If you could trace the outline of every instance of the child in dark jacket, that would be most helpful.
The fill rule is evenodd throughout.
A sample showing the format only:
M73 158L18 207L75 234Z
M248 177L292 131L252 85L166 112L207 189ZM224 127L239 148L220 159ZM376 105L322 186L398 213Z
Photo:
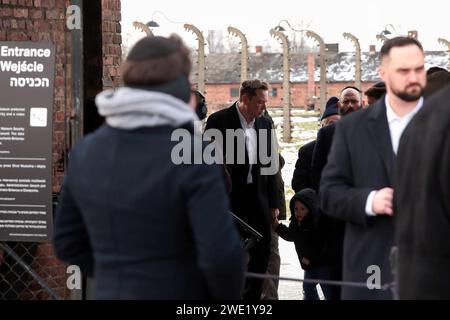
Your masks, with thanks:
M328 267L324 262L324 237L322 236L318 227L318 200L316 192L313 189L307 188L300 191L294 195L290 202L291 220L289 227L279 223L277 219L274 223L274 228L280 237L287 241L293 241L295 245L296 250L301 266L304 271L304 279L329 279L329 271ZM304 300L319 300L319 296L316 287L318 283L303 283L303 288ZM328 286L321 285L325 298L327 298Z

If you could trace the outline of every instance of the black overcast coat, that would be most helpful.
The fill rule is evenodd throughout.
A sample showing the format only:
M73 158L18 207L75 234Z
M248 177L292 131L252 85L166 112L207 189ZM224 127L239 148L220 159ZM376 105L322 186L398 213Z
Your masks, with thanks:
M378 266L381 272L381 285L391 283L393 279L389 259L394 240L394 225L393 218L386 216L380 216L370 217L366 215L365 207L369 192L392 186L392 181L395 156L393 150L386 113L385 99L381 99L370 108L357 111L343 118L337 122L330 154L322 175L320 190L321 209L329 215L346 221L344 244L343 271L343 280L365 283L373 272L368 272L372 266ZM372 290L349 287L342 287L342 299L392 299L391 291Z
M95 298L100 299L239 299L243 288L243 258L242 245L230 214L222 172L218 165L195 164L175 165L171 158L171 152L176 142L169 141L174 128L167 126L129 130L121 130L105 125L81 141L70 154L70 165L63 186L55 222L54 245L57 256L67 263L79 265L85 273L95 277Z
M405 130L399 146L394 194L398 252L399 298L404 299L450 299L450 86L424 102L423 107Z
M245 149L245 163L241 164L237 163L236 158L237 142L234 146L235 160L233 164L226 164L231 176L232 188L230 196L231 206L237 215L241 218L257 227L261 226L263 220L265 220L265 229L269 224L269 208L280 208L285 199L281 199L277 187L276 175L278 171L271 175L261 175L261 168L266 167L258 159L258 163L254 165L252 174L254 183L256 187L256 198L249 199L247 194L243 191L247 185L247 175L249 167L247 151ZM236 102L231 106L211 114L208 118L205 130L212 129L218 129L226 138L226 129L238 130L242 128L238 114ZM272 125L266 117L255 118L255 131L266 130L268 133L268 141L263 141L258 137L258 143L260 147L263 143L267 145L267 149L271 152L270 142ZM241 210L243 203L250 201L254 209L250 212ZM229 156L230 152L226 149L226 144L222 144L224 154Z
M289 205L291 214L290 223L288 227L280 223L277 228L276 231L279 235L281 237L287 241L293 241L295 245L296 250L301 266L304 270L322 265L324 257L324 239L318 224L318 198L316 193L313 189L305 188L295 194L291 200ZM308 208L309 214L302 220L300 224L295 215L295 202L298 201ZM301 258L305 258L310 261L310 265L304 265Z
M292 183L292 188L296 193L305 188L314 188L311 179L311 165L313 153L315 147L316 141L314 140L304 145L299 149L298 154L298 158L296 162L292 180L291 185Z

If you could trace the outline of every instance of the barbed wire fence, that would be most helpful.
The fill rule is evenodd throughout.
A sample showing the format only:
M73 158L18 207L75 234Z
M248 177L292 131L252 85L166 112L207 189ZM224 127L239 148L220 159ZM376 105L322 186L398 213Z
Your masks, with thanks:
M74 295L73 291L69 290L66 285L68 276L67 271L67 266L56 258L52 244L48 242L43 243L31 242L22 242L2 241L0 244L0 300L50 300L71 299ZM57 204L57 195L53 194L53 211Z
M53 299L58 300L70 297L70 291L66 289L66 283L67 279L66 270L66 266L56 259L53 252L53 247L48 243L41 244L30 242L0 242L0 300L48 300Z
M251 273L247 272L246 277L261 279L268 279L286 281L291 281L295 282L316 284L323 285L333 286L350 287L364 289L368 289L368 284L365 282L360 282L338 281L322 279L308 279L285 277L280 276L265 274ZM379 285L379 289L378 287L377 290L387 291L390 290L395 297L397 287L395 281L393 282Z
M67 283L68 277L67 266L57 259L54 253L52 243L20 242L0 242L0 300L39 300L84 299L89 283L83 283L82 290L75 291L68 288ZM268 279L333 286L349 287L365 289L369 288L368 282L360 282L338 281L323 279L305 279L247 272L245 277L249 278ZM243 243L246 250L263 236L236 216L230 212L236 221L250 236ZM378 284L376 289L385 291L390 290L395 298L397 298L397 287L395 280L391 283ZM396 264L396 248L394 247L390 255L391 269L395 276Z

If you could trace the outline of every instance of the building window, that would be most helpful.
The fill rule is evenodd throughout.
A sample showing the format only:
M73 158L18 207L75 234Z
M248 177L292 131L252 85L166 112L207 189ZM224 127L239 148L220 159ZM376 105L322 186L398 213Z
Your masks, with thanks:
M230 88L230 96L233 97L239 97L239 88Z
M272 97L276 97L277 95L277 88L272 88L269 92L269 96Z

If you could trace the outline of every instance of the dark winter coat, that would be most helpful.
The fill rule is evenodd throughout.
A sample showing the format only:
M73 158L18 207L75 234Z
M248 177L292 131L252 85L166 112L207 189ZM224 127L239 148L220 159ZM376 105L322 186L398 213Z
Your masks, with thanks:
M388 216L379 216L369 217L365 211L366 202L370 192L392 186L393 173L395 157L393 149L387 120L385 100L381 98L370 108L360 110L348 115L337 122L330 153L328 160L321 177L320 198L322 211L333 217L346 221L344 242L343 273L343 280L363 283L367 283L368 278L373 274L373 266L377 266L381 272L381 285L391 283L393 279L390 262L390 254L394 241L394 225L393 218ZM342 299L393 299L390 290L373 290L348 287L342 287Z
M55 221L54 248L59 258L70 264L79 265L86 275L95 276L95 299L240 299L243 283L243 259L242 245L230 215L222 172L218 165L175 165L171 159L171 152L176 142L170 140L174 127L168 126L123 130L105 125L93 133L87 136L70 152L70 165L63 186Z
M261 175L261 168L265 166L258 159L257 164L252 166L252 174L256 192L250 197L245 191L247 187L247 178L249 166L247 150L245 153L246 164L238 164L236 160L236 150L237 146L235 145L234 156L235 154L235 160L233 164L226 164L231 177L232 185L230 197L231 205L233 212L246 222L254 227L265 236L270 237L270 221L269 208L280 208L282 200L277 191L276 173L272 175ZM205 131L211 129L218 129L225 139L227 129L242 129L237 109L237 105L235 102L233 105L214 113L209 116L206 124ZM268 141L260 141L258 134L258 144L267 143L269 152L271 152L270 142L272 125L266 117L255 118L255 131L266 130L269 134ZM225 142L222 146L223 154L228 155Z
M398 248L398 286L400 299L450 299L450 86L425 101L424 106L414 118L405 130L401 139L398 153L394 195L396 224L396 241Z
M299 149L298 154L298 158L296 162L292 180L291 185L292 183L292 188L296 193L305 188L314 188L311 179L311 164L313 152L316 142L315 140L306 144Z
M279 236L287 241L293 241L295 245L296 251L301 265L304 270L316 266L321 265L323 261L323 237L318 227L318 200L317 195L314 190L307 188L295 194L290 202L291 220L288 228L284 224L279 224L276 230ZM298 201L302 202L309 210L309 214L299 222L295 216L294 210L295 202ZM310 261L310 265L304 265L301 261L303 257Z
M326 230L325 234L327 239L326 244L326 253L327 261L330 267L332 280L342 281L342 275L343 243L344 242L345 226L345 221L336 218L323 212L322 211L320 217L321 229ZM318 131L317 138L311 161L311 177L313 189L319 192L320 183L323 170L327 162L331 147L335 130L335 122L322 128ZM341 289L337 287L333 287L333 289Z
M320 181L322 172L327 162L328 156L329 155L333 139L335 128L335 122L329 125L322 128L318 131L316 143L312 154L311 161L311 174L312 188L317 192L319 192Z

